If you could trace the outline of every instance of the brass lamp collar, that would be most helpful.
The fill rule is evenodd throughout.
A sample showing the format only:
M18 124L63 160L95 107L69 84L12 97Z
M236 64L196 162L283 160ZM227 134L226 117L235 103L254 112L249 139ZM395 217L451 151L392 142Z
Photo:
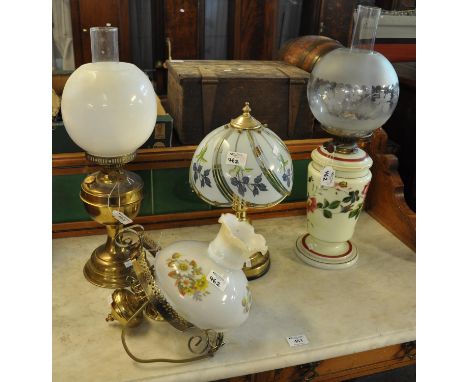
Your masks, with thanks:
M364 136L359 137L355 137L335 136L332 141L324 143L323 147L330 153L334 152L342 154L351 154L355 153L358 149L358 147L370 141L371 137L372 137L373 133L371 133Z
M249 102L245 102L245 105L242 110L243 114L232 120L229 124L230 127L242 130L252 130L257 129L263 126L261 122L256 119L250 114L251 110L249 106Z
M352 137L335 136L331 142L327 142L323 145L326 150L330 153L336 152L342 154L350 154L354 153L357 149L356 139Z
M103 157L97 156L86 152L86 159L91 162L101 166L108 167L120 167L127 163L131 162L136 156L136 152L131 153L120 156L114 157Z

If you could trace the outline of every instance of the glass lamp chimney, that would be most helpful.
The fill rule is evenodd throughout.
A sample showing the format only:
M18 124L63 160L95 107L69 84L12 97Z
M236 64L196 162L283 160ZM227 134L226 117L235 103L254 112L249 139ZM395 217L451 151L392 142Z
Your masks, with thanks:
M357 13L350 50L357 49L361 49L373 51L380 16L382 8L358 5Z
M118 27L92 27L90 30L92 60L92 62L119 62L118 37Z

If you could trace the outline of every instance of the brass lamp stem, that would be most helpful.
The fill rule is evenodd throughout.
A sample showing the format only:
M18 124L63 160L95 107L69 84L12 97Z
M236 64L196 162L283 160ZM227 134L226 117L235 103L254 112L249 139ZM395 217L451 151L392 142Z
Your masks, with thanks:
M270 266L270 262L269 251L264 256L260 251L250 256L250 266L244 266L243 270L248 280L252 280L260 277L265 274L268 270ZM232 208L235 212L236 217L239 221L243 221L247 222L251 224L250 220L248 219L246 202L237 195L234 195L232 203Z
M236 211L236 216L239 221L248 221L247 216L247 211L245 210L240 210Z
M115 242L115 238L119 230L123 225L107 225L106 227L107 237L105 247L106 251L114 255L117 254L117 250Z
M238 195L234 195L233 201L232 204L232 208L235 212L236 218L240 221L245 221L249 222L248 218L247 217L247 207L245 201L237 196Z

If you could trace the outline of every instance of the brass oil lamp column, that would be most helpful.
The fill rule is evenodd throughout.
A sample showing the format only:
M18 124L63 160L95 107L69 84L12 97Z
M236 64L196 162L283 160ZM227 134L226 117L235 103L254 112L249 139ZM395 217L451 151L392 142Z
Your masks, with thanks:
M105 243L95 249L84 268L84 274L87 280L95 285L108 288L114 288L130 286L131 267L127 267L125 263L129 259L127 254L115 244L115 238L124 225L118 220L120 212L130 219L135 218L138 214L143 196L143 182L138 174L122 169L123 165L134 158L135 154L118 158L101 158L87 155L87 159L102 166L101 170L86 177L82 183L80 197L89 215L97 222L106 226L107 234L107 239Z

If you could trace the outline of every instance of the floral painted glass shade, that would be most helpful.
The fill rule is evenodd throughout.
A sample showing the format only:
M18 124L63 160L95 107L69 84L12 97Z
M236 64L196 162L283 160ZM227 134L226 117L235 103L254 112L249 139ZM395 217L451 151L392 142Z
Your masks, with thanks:
M225 330L239 326L248 318L252 302L252 298L247 279L242 270L244 262L253 254L257 252L266 253L267 249L265 238L259 234L255 233L254 229L247 221L239 221L234 214L222 214L218 221L222 224L217 235L211 242L188 240L173 243L161 250L154 261L155 277L165 299L177 312L182 318L201 329Z
M200 198L210 204L221 207L231 206L235 195L244 201L247 207L266 207L275 205L282 201L291 191L293 183L293 170L291 157L287 148L280 138L272 131L249 114L251 110L247 102L243 110L243 114L229 123L214 130L207 135L198 146L192 160L189 177L191 186Z

